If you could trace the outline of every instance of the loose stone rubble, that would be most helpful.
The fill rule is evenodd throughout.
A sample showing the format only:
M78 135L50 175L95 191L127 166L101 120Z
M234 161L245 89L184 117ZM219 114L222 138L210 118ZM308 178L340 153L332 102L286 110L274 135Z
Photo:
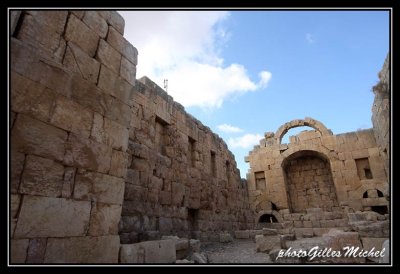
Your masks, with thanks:
M342 238L364 248L389 249L390 194L389 189L389 108L390 102L389 57L379 75L380 82L373 88L375 99L372 111L373 129L334 135L320 122L311 118L292 121L281 126L276 133L268 132L246 159L251 164L246 180L241 179L234 157L223 140L190 114L160 87L147 77L135 79L139 51L123 37L125 23L119 12L103 10L88 11L82 10L10 10L10 174L9 178L10 232L10 264L47 263L106 263L136 264L157 263L200 264L215 262L204 253L201 243L217 242L227 246L237 241L254 241L254 250L268 253L274 262L279 251L323 241L325 245L340 248ZM315 129L292 136L290 144L281 144L282 138L290 128L306 125ZM389 263L389 252L383 258L345 261L360 263L367 261ZM282 259L278 263L305 263L305 259Z

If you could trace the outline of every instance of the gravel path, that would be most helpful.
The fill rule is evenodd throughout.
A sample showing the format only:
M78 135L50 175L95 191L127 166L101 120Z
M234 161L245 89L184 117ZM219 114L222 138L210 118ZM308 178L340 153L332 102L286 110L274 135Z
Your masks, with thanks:
M257 253L255 247L255 243L250 239L241 240L236 239L234 242L228 243L220 243L216 242L202 243L202 252L206 253L208 257L210 263L219 264L227 264L231 263L240 264L240 263L247 264L259 264L272 263L267 253Z

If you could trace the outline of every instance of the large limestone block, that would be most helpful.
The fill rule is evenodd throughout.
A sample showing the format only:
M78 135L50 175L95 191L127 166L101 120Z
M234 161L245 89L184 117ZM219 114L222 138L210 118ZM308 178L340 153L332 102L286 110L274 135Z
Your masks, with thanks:
M60 161L63 159L65 150L65 145L67 137L67 133L60 129L24 115L19 114L15 122L11 135L11 145L14 150L27 154L33 154L44 157Z
M384 257L379 259L379 263L389 263L390 261L390 249L389 240L385 240L385 241L382 246L382 251L384 247L385 251L384 254Z
M18 193L18 191L20 183L21 174L23 170L25 158L24 154L16 151L17 150L11 149L10 154L10 192L13 193Z
M29 243L29 239L12 239L11 242L10 247L11 251L10 258L10 262L13 264L25 263L26 258L27 254L27 251Z
M126 58L132 63L137 66L137 60L138 52L136 48L131 44L118 32L112 27L111 28L110 26L109 31L107 38L107 42L112 46Z
M16 27L18 23L19 17L20 19L21 11L19 10L11 10L10 13L10 31L9 35L12 36Z
M31 80L39 83L59 93L69 97L70 91L70 87L69 83L71 79L71 74L61 66L59 62L55 62L42 58L39 54L37 49L32 46L12 37L10 46L11 54L10 58L12 70Z
M361 238L362 243L364 251L371 251L373 248L375 254L376 251L382 251L382 247L385 241L389 239L385 238L369 238L363 237L365 238ZM375 262L379 262L379 260L383 257L369 256L368 258L373 261ZM385 252L389 252L389 250L385 250ZM384 257L384 252L382 254Z
M101 39L99 45L99 47L97 51L96 58L99 62L103 64L116 73L119 74L121 62L121 56L119 52L118 52L105 41L105 40Z
M25 196L22 205L14 237L18 238L53 237L58 237L79 236L85 234L89 223L90 212L91 206L90 202L84 201L77 201L61 198L57 198L34 196Z
M235 234L235 238L238 239L249 239L250 235L248 230L239 230L234 232Z
M279 235L271 236L257 235L255 236L256 244L256 248L257 252L267 252L267 253L272 250L278 248L282 247L281 246L280 236Z
M222 244L223 243L233 242L233 239L230 233L226 232L222 232L224 233L220 233L219 236L219 240Z
M55 98L55 93L51 91L44 86L25 77L24 77L17 73L11 71L11 82L10 86L11 90L11 109L16 112L26 114L30 116L38 119L42 121L47 122L50 116L50 111L54 102Z
M77 45L90 56L93 57L96 52L99 39L99 36L85 24L81 21L73 14L71 14L68 21L65 33L65 40L74 42Z
M359 248L360 252L362 248L358 232L345 232L335 229L331 229L328 233L323 235L324 240L327 248L331 248L333 250L339 251L344 255L337 258L330 258L333 263L365 263L365 257L351 256L344 256L347 250L346 248L349 247Z
M134 92L135 78L129 82L124 79L120 77L114 72L110 69L103 65L102 64L98 81L98 87L106 93L114 96L126 104L130 104L130 101L133 96ZM133 76L135 75L130 75Z
M39 238L35 239L31 239L29 243L29 246L27 256L26 263L43 263L47 244L47 239L45 238Z
M59 164L52 160L44 158L31 155L26 156L25 168L22 177L20 189L20 192L24 194L36 195L54 197L60 197L63 184L64 169L63 165Z
M47 244L44 263L105 263L114 264L118 263L118 255L120 243L119 237L117 234L112 236L88 237L56 238L49 238Z
M84 137L89 138L92 125L93 116L93 112L84 107L76 102L63 96L58 96L56 100L52 115L50 119L50 123L58 127Z
M169 240L152 241L148 241L135 244L121 245L120 254L120 263L175 263L176 259L176 255L175 244L174 240L168 239Z
M90 236L113 235L118 235L118 225L121 215L122 205L111 205L107 204L97 203L92 208L90 221L89 234Z
M71 133L67 142L64 163L68 165L73 166L84 168L89 170L102 172L107 173L110 168L111 159L112 155L112 149L106 145L96 142L92 140L81 137Z
M20 26L17 37L23 41L29 43L34 44L34 46L40 48L41 52L45 51L50 55L55 52L60 57L62 57L63 50L65 49L65 42L61 36L64 30L64 26L66 22L68 11L45 11L33 10L31 11L27 11L24 15L22 23Z
M122 152L121 151L113 150L110 169L110 175L122 178L125 178L127 172L127 168L129 159L129 157L128 153Z
M121 61L120 74L122 78L132 85L135 85L136 73L136 66L127 59L123 57L122 57ZM165 115L161 116L163 117L167 116Z
M70 40L67 44L66 52L63 60L63 64L68 68L73 71L80 74L83 78L95 84L97 83L100 67L100 63L96 60L92 58L78 46Z
M102 203L121 205L123 201L124 193L124 186L125 184L123 179L101 173L91 172L80 170L76 176L75 182L74 195L75 199L91 201L96 201Z
M83 22L91 29L98 34L101 38L105 38L107 34L108 29L108 25L105 19L99 15L97 11L86 11L82 19Z
M102 116L101 114L94 113L93 126L91 130L91 135L95 141L99 142L118 150L125 152L127 148L128 144L129 133L128 129L120 124Z
M105 115L107 109L111 104L113 97L103 92L93 83L89 81L84 79L81 75L75 73L72 78L71 85L71 97L80 104L100 114Z
M125 22L123 17L116 11L111 11L109 12L109 16L107 19L108 24L115 28L122 36L124 33Z

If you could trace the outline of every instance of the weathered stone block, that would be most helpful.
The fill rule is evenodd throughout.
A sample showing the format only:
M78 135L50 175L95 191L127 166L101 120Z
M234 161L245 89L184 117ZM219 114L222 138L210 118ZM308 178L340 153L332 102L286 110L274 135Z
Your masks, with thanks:
M18 264L25 263L27 254L27 251L29 243L29 239L12 239L11 242L10 247L11 251L10 258L10 262L13 264Z
M11 90L11 109L16 112L26 114L42 121L47 122L49 118L51 109L55 99L55 94L44 86L27 78L26 78L15 72L11 72L11 82L10 86Z
M90 222L89 232L88 232L90 236L113 235L118 235L118 223L120 219L121 215L122 205L111 205L98 203L92 206Z
M65 40L74 42L77 45L90 56L92 57L95 55L99 39L99 36L94 32L85 24L81 21L73 14L71 14L68 21L65 33Z
M111 28L110 26L109 31L107 38L107 42L112 46L126 58L132 63L136 66L137 64L137 60L138 52L136 48L132 45L118 32L112 27Z
M133 96L134 90L135 80L128 82L106 67L106 66L102 65L101 67L100 74L98 82L98 87L106 93L114 96L126 104L131 104L131 100Z
M94 113L93 126L92 125L91 135L95 141L105 144L114 148L114 149L121 150L124 152L126 151L128 144L128 138L129 133L128 129L120 124L102 116L100 114Z
M58 96L55 103L55 106L50 122L54 125L65 130L73 132L78 135L88 138L90 134L91 127L92 125L93 113L79 104L73 101L62 96Z
M17 37L22 41L33 44L38 47L41 53L46 52L44 53L50 57L54 52L60 58L62 55L65 48L65 40L63 43L62 35L68 12L66 11L46 11L32 10L24 13L23 21L19 29Z
M384 257L379 259L379 263L384 263L388 264L390 261L390 249L389 240L385 240L385 241L382 246L382 250L385 249L384 256Z
M161 217L159 219L159 228L160 232L171 232L173 229L173 225L172 220L171 218Z
M66 198L70 198L72 194L74 186L76 170L76 168L70 167L66 167L64 170L64 177L61 195L61 197Z
M107 105L106 108L105 116L118 123L126 127L129 127L131 118L131 108L126 104L115 98L111 100L106 102Z
M249 231L247 230L241 230L233 232L235 233L235 238L238 239L249 239L250 235L249 236Z
M71 97L82 105L104 116L107 111L107 108L110 106L113 99L110 95L104 93L94 84L84 79L78 74L74 74L72 78L71 87Z
M326 247L331 249L343 252L347 251L342 248L349 247L353 247L357 248L362 249L362 245L359 238L359 234L356 232L345 232L335 229L331 229L328 233L323 235L323 238L326 243ZM338 258L331 258L333 262L338 263L361 263L365 262L365 258L361 257L350 256L346 257L343 256Z
M101 38L99 45L99 47L97 51L96 58L99 62L103 64L116 73L119 74L120 67L121 63L121 57L120 53L119 53L105 41Z
M67 44L66 52L63 60L63 64L69 69L75 72L80 74L83 78L91 82L96 84L98 78L100 67L100 63L96 60L92 58L85 52L79 47L72 42L70 40Z
M125 184L123 179L100 173L94 172L88 172L83 170L79 170L75 180L74 197L75 199L91 201L96 201L102 203L121 205L123 201L124 191L124 186Z
M111 11L109 12L109 16L107 19L108 24L115 28L119 33L123 35L124 33L125 22L122 16L116 11Z
M49 238L48 241L46 250L44 263L77 263L75 264L84 263L103 263L114 264L118 263L118 255L120 243L118 234L111 236L89 237L56 238Z
M107 34L108 30L108 25L105 19L99 15L97 11L86 11L83 17L82 21L91 29L98 34L101 38L105 38Z
M161 191L160 194L160 203L163 205L170 205L171 203L171 192L167 191Z
M19 19L21 14L21 11L19 10L11 10L9 14L10 14L10 31L9 35L11 36L13 35Z
M10 196L10 202L11 218L16 218L19 208L21 199L21 195L13 194L11 195Z
M224 232L220 233L219 234L219 242L224 243L233 242L233 239L230 233Z
M66 139L68 134L64 131L35 119L33 119L25 115L19 114L15 122L11 135L12 148L20 152L27 154L32 154L61 161L64 156Z
M385 238L369 238L363 237L365 238L361 238L362 243L363 247L363 250L368 251L374 250L374 253L378 251L382 251L382 247L385 241L389 239ZM381 256L375 257L377 256L369 256L368 258L373 261L377 263L380 262L378 261L382 258ZM389 252L389 250L384 250L387 252ZM384 256L384 253L382 253L382 256Z
M34 196L25 196L22 204L17 226L15 232L15 237L19 238L28 237L26 238L47 237L63 237L84 235L89 224L90 210L91 207L90 202L69 200L62 198L57 198Z
M29 245L26 263L43 263L44 259L47 242L47 238L38 238L36 239L32 239L29 241Z
M64 169L63 165L57 163L52 160L40 157L37 157L29 154L26 158L25 166L21 181L20 192L24 194L36 195L54 197L60 197L63 183Z
M136 66L125 58L123 56L121 60L120 74L122 78L132 85L135 85L136 73Z
M279 235L271 236L257 235L255 236L256 244L256 248L257 252L267 252L267 253L273 249L282 247L281 246L281 242L280 237Z
M278 235L278 231L277 229L267 228L263 228L262 230L262 234L265 236Z
M111 148L103 144L98 143L89 139L84 138L71 133L66 144L66 151L64 161L64 163L70 166L74 166L96 171L107 173L109 171L110 167L112 152Z
M120 254L120 263L175 263L176 259L176 255L175 244L173 240L169 239L168 240L152 241L143 242L135 244L125 245L121 245Z
M148 189L137 185L127 184L126 183L125 188L124 200L132 201L143 202L147 201Z
M128 159L129 157L127 153L119 151L113 150L113 152L111 162L110 170L109 174L116 177L125 178L127 170L128 163Z
M23 170L25 158L25 154L16 151L15 149L11 149L10 152L10 192L13 193L18 193L18 191L20 183L21 174Z

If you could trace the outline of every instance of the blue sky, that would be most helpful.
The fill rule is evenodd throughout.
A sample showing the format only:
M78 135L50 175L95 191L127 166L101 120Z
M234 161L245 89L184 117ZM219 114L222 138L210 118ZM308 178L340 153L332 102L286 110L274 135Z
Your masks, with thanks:
M186 110L192 114L224 139L235 156L242 178L246 177L248 167L243 158L263 136L264 132L275 131L285 122L306 117L312 117L322 122L336 134L372 127L371 120L371 110L373 99L372 86L378 82L377 75L389 50L389 11L296 11L121 11L126 21L125 36L139 51L137 78L146 75L163 87L163 79L168 79L168 93L185 106ZM287 137L305 128L289 131Z

